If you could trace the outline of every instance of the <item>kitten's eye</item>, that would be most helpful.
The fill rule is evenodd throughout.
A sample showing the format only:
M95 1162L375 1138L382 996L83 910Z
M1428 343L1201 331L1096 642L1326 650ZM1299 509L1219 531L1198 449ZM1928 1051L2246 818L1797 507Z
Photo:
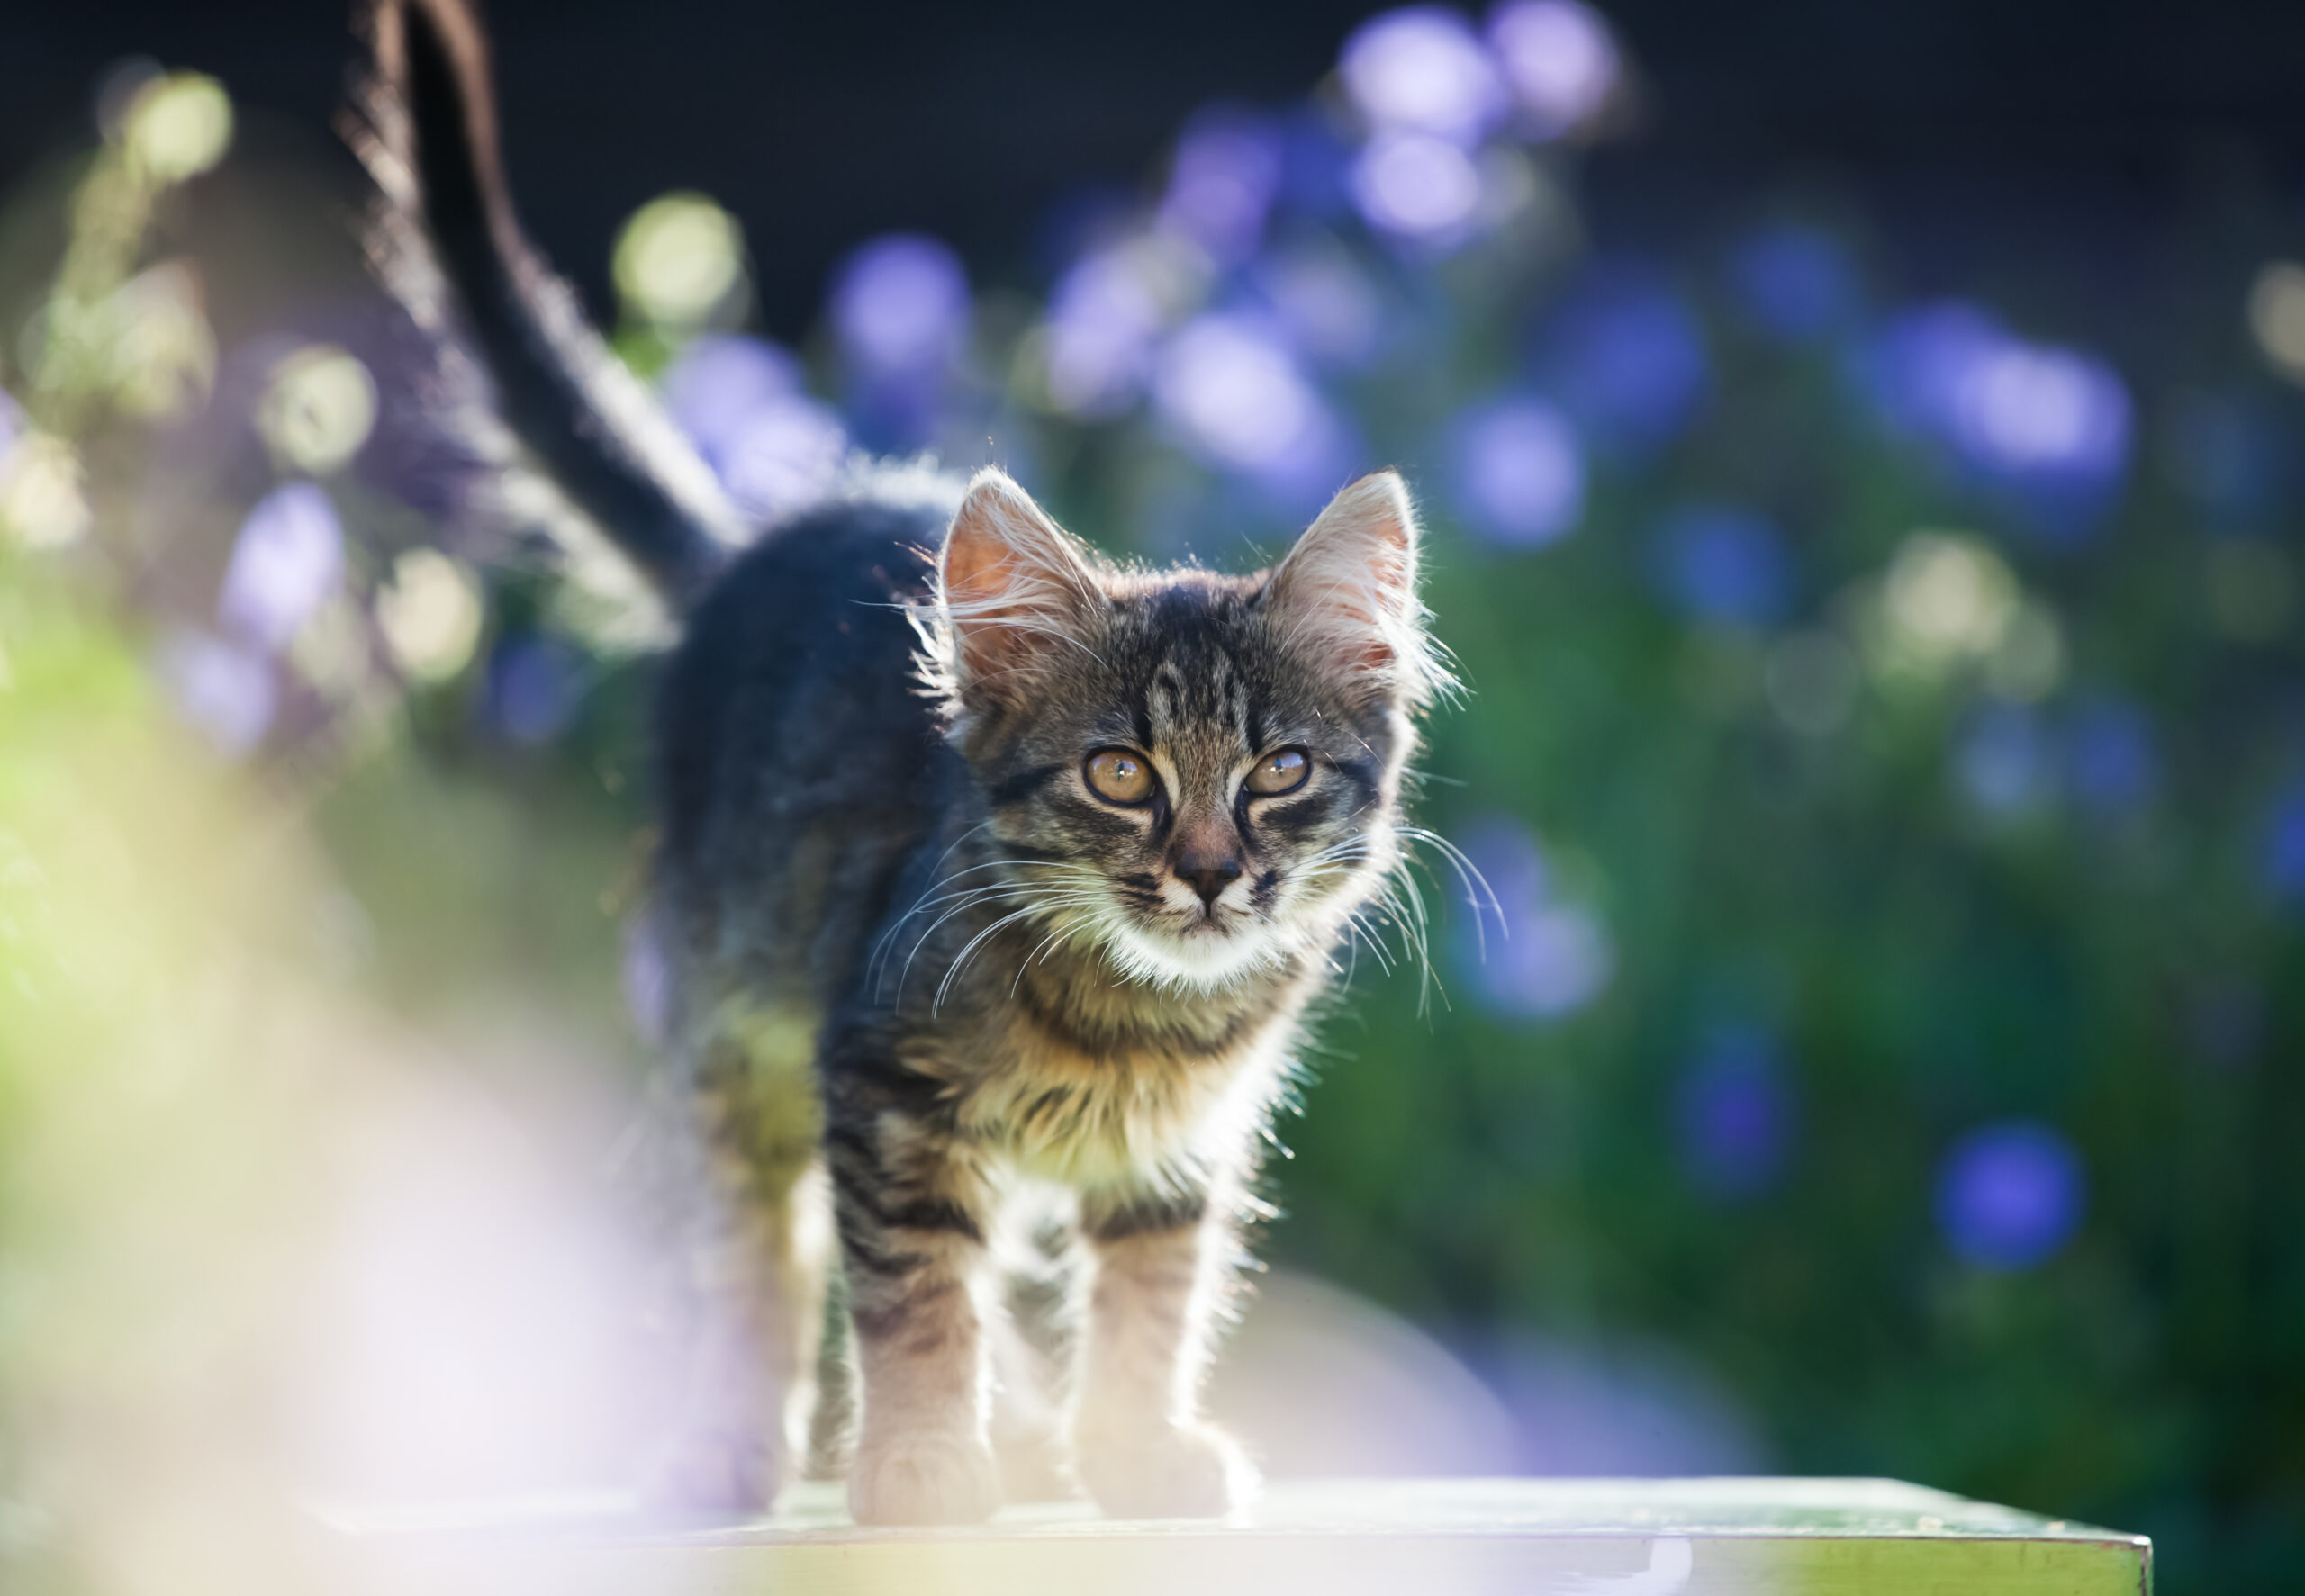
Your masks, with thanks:
M1084 768L1085 780L1096 795L1116 804L1131 805L1143 802L1154 791L1154 778L1146 762L1140 756L1125 750L1106 749L1090 754Z
M1273 753L1262 759L1248 776L1246 785L1249 791L1259 796L1275 796L1292 791L1303 785L1309 774L1310 760L1303 749L1288 748Z

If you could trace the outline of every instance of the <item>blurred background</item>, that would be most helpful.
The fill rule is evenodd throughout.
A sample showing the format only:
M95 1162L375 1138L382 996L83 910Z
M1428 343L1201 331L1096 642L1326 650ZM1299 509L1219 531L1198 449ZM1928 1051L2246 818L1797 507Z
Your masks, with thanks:
M512 179L531 230L748 512L769 523L821 493L854 449L1003 466L1108 551L1243 566L1272 554L1352 473L1399 464L1431 519L1431 605L1474 690L1434 720L1419 817L1463 847L1496 894L1480 913L1436 853L1429 979L1408 948L1364 949L1271 1169L1269 1274L1214 1395L1279 1472L1885 1474L2156 1537L2165 1591L2276 1591L2305 1579L2305 10L2273 6L1500 1L1487 10L1341 6L650 8L495 5ZM470 386L369 281L358 167L330 132L352 42L330 6L221 13L120 1L0 23L0 1584L41 1591L317 1588L284 1501L499 1497L611 1484L663 1395L647 1235L619 1181L647 1068L653 972L623 944L647 816L645 717L660 629L603 561L546 554L557 507L493 470L502 440L440 419Z

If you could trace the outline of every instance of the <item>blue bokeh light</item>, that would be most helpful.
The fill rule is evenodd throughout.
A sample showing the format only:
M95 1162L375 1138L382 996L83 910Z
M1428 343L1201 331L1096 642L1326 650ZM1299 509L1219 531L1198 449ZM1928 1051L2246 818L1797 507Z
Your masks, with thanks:
M1469 526L1492 542L1515 547L1538 547L1565 536L1578 525L1585 509L1586 468L1574 428L1554 406L1533 395L1515 395L1479 406L1461 416L1452 427L1451 481L1456 506Z
M850 379L845 400L854 430L863 446L877 452L899 452L920 448L934 438L948 384L967 346L972 306L967 277L956 255L939 240L918 234L891 234L867 242L841 264L831 295L831 317Z
M848 437L839 416L832 409L803 394L790 393L756 406L722 447L718 461L722 481L734 501L755 521L767 522L787 517L821 501L836 484L849 451Z
M489 662L485 703L491 721L501 735L520 744L538 744L550 740L569 725L584 694L586 659L572 644L547 635L530 634L508 637L495 650Z
M802 371L798 358L788 350L757 338L711 333L699 338L687 346L662 375L658 389L675 421L717 469L720 454L759 410L803 391Z
M1655 273L1644 267L1619 266L1598 271L1570 295L1550 321L1542 342L1542 365L1554 376L1553 387L1576 415L1606 442L1649 448L1668 442L1688 425L1706 394L1711 368L1700 324L1690 306Z
M1482 203L1482 178L1473 160L1459 145L1436 135L1415 131L1387 132L1371 140L1353 163L1350 181L1355 204L1365 220L1378 230L1406 239L1444 247L1467 238Z
M1167 314L1161 285L1143 255L1126 247L1116 247L1090 252L1068 269L1053 292L1047 324L1047 380L1052 401L1064 412L1086 419L1106 419L1123 412L1136 401L1151 372L1156 341Z
M1707 1036L1688 1062L1675 1096L1675 1121L1680 1153L1691 1177L1701 1189L1725 1197L1748 1197L1765 1190L1782 1177L1795 1129L1795 1104L1776 1042L1767 1032L1749 1025L1722 1026Z
M1607 24L1598 14L1576 0L1505 0L1490 12L1485 32L1502 76L1516 103L1523 129L1532 137L1547 140L1573 129L1604 109L1616 91L1623 76L1621 53Z
M2157 787L2158 769L2151 725L2144 712L2132 703L2101 697L2085 703L2074 714L2066 732L2066 766L2071 789L2083 808L2104 817L2129 814L2149 801Z
M235 642L192 629L177 629L161 640L154 664L179 714L208 738L220 752L237 757L257 746L273 720L278 699L274 668L263 654Z
M2305 782L2291 788L2276 800L2264 829L2262 852L2264 874L2266 885L2276 897L2291 905L2305 904Z
M1749 509L1725 505L1691 505L1672 513L1659 527L1657 538L1657 571L1666 592L1684 612L1702 620L1750 626L1765 625L1781 618L1789 606L1793 584L1792 563L1781 534L1768 519Z
M1615 973L1614 947L1600 921L1585 908L1562 901L1553 891L1552 873L1535 837L1521 824L1499 816L1476 825L1463 837L1464 852L1487 885L1487 892L1477 892L1454 936L1457 961L1483 1005L1504 1017L1533 1021L1557 1020L1584 1008L1604 990Z
M1282 160L1279 204L1293 215L1325 221L1342 218L1351 212L1350 173L1355 151L1333 124L1333 119L1311 105L1283 115L1278 124Z
M1832 236L1820 229L1803 224L1785 223L1761 228L1739 243L1729 259L1729 278L1738 302L1753 323L1767 336L1786 343L1805 343L1846 326L1854 317L1859 300L1857 273L1845 250Z
M2085 1210L2086 1181L2083 1162L2068 1139L2053 1126L2033 1120L2011 1120L1989 1124L1964 1135L1946 1154L1936 1184L1936 1215L1942 1236L1957 1257L1974 1267L1996 1272L2020 1272L2043 1263L2061 1250L2079 1226Z
M1218 107L1200 113L1189 123L1173 156L1169 181L1156 217L1160 226L1193 240L1220 265L1234 265L1252 256L1261 243L1267 218L1283 177L1283 150L1280 136L1268 119L1236 108Z
M344 535L333 503L317 484L296 480L278 486L252 508L239 534L220 589L217 610L222 627L243 641L263 650L277 650L291 640L316 609L340 586L345 566Z
M1340 54L1339 69L1350 100L1372 126L1383 131L1429 134L1461 144L1475 143L1493 127L1505 109L1504 88L1487 49L1460 13L1440 5L1419 5L1386 12L1368 21L1349 36Z
M2053 747L2037 713L2021 706L1994 703L1975 713L1965 729L1956 748L1954 768L1957 785L1971 804L1991 819L2011 820L2038 809L2053 797L2056 770Z
M869 374L907 376L941 371L959 356L967 333L972 302L967 277L958 256L942 241L924 235L899 233L877 238L859 248L839 266L830 297L832 321L845 353Z
M2127 386L2109 365L2083 352L2020 340L1987 312L1964 302L1943 302L1894 318L1876 340L1865 364L1875 402L1893 428L1929 440L1950 461L1980 481L2009 491L2035 529L2063 539L2087 533L2117 497L2126 477L2132 445L2133 409Z
M1360 368L1377 355L1386 338L1385 303L1375 283L1351 254L1337 247L1309 244L1272 252L1259 262L1252 278L1295 347L1315 367L1347 371Z
M836 482L848 453L847 433L836 411L806 394L799 359L781 347L749 337L711 335L695 340L665 373L659 386L673 416L697 446L738 507L755 522L772 522L821 500Z
M1279 330L1261 318L1231 312L1209 312L1180 327L1162 352L1153 383L1155 399L1164 418L1195 454L1291 501L1333 488L1350 464L1348 437L1342 422L1300 367Z

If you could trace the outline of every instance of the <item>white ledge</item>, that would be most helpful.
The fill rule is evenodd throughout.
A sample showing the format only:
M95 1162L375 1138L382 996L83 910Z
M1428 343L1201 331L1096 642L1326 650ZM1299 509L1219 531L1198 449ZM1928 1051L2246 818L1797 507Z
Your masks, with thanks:
M2150 1542L1886 1480L1726 1478L1690 1480L1451 1480L1277 1482L1251 1510L1226 1520L1107 1521L1083 1503L1010 1507L987 1525L962 1529L862 1529L847 1521L836 1486L802 1485L787 1492L775 1516L737 1524L678 1527L648 1522L623 1497L586 1495L448 1504L314 1508L330 1555L376 1591L506 1596L1349 1596L1375 1591L1455 1596L2150 1596Z

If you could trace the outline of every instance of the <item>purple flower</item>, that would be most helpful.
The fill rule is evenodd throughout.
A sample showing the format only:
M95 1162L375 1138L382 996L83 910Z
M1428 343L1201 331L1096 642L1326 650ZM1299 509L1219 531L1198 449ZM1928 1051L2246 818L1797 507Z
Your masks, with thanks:
M1445 139L1427 133L1410 131L1380 133L1365 147L1352 167L1350 187L1362 217L1381 231L1418 242L1448 245L1465 237L1480 206L1482 185L1478 169L1462 149Z
M1939 302L1899 314L1876 335L1864 365L1874 402L1893 428L1948 438L1957 432L1965 390L2006 338L1996 321L1980 308L1963 301Z
M1469 830L1463 848L1488 889L1474 888L1469 924L1455 936L1458 961L1484 1005L1510 1019L1556 1020L1586 1006L1604 989L1614 974L1614 951L1604 928L1592 914L1553 897L1550 870L1534 836L1516 822L1497 816Z
M2105 364L2073 351L2012 342L1993 349L1967 376L1960 392L1957 437L1977 461L2012 475L2099 481L2117 473L2127 461L2132 411L2125 385Z
M273 652L285 645L341 582L344 567L343 536L334 506L325 492L313 483L300 481L285 483L258 501L243 523L224 574L218 600L218 617L225 629L257 648Z
M1747 1027L1724 1027L1707 1038L1689 1062L1676 1094L1676 1121L1682 1156L1694 1181L1703 1189L1727 1197L1749 1196L1766 1188L1781 1175L1789 1149L1794 1115L1793 1099L1774 1041L1764 1032Z
M2263 862L2265 882L2276 897L2290 904L2305 903L2305 784L2291 789L2277 803L2264 832Z
M1340 56L1340 75L1354 105L1376 129L1433 135L1462 145L1478 141L1505 110L1504 90L1487 50L1460 13L1442 6L1422 5L1383 13L1363 23L1347 39Z
M730 335L708 335L693 340L664 374L659 389L676 422L718 469L721 453L757 411L802 392L800 362L791 352L759 338Z
M1469 524L1490 540L1509 546L1530 547L1546 545L1573 530L1583 515L1586 484L1584 460L1573 430L1559 412L1541 399L1523 394L1490 402L1460 417L1454 427L1452 485L1458 508Z
M1281 159L1279 202L1289 210L1306 216L1325 220L1342 216L1351 208L1347 181L1353 152L1332 124L1332 119L1307 105L1282 118L1279 123Z
M2085 1175L2078 1154L2062 1132L2041 1122L2012 1119L1972 1131L1954 1144L1940 1167L1936 1190L1936 1213L1939 1229L1956 1256L1974 1267L1996 1272L2019 1272L2044 1262L2061 1249L2079 1225L2085 1207Z
M1101 419L1119 414L1134 403L1151 373L1155 342L1168 315L1157 266L1142 247L1118 246L1088 254L1065 273L1053 293L1047 327L1047 379L1051 400L1066 413L1088 419Z
M1615 91L1622 75L1621 53L1604 20L1577 0L1506 0L1490 11L1487 37L1530 134L1549 139L1572 129L1602 109Z
M260 741L272 720L278 698L272 666L262 654L235 643L188 629L172 633L160 644L156 664L179 712L221 752L234 756L247 753Z
M2144 713L2130 704L2100 699L2084 706L2072 719L2067 735L2067 769L2074 793L2084 807L2100 815L2111 816L2134 810L2151 798L2157 776L2151 727Z
M1236 109L1222 108L1201 112L1189 123L1173 157L1169 183L1157 215L1162 227L1197 241L1217 262L1230 265L1253 256L1262 238L1267 215L1281 181L1283 158L1280 139L1267 120Z
M1272 329L1253 317L1212 312L1195 319L1179 330L1161 354L1153 392L1162 413L1193 450L1213 463L1291 498L1331 486L1346 467L1348 452L1343 427Z
M1659 531L1658 570L1667 592L1686 613L1704 620L1756 626L1776 621L1785 613L1791 597L1792 572L1782 537L1771 522L1750 511L1729 506L1701 505L1684 508L1668 518Z
M1698 410L1709 383L1709 365L1700 325L1691 309L1655 274L1641 267L1616 267L1595 275L1568 300L1550 325L1545 343L1546 366L1556 374L1556 388L1573 412L1612 442L1639 447L1660 446L1680 432Z
M721 478L733 500L748 515L761 523L775 521L822 500L838 476L848 452L848 437L836 411L800 393L790 393L757 405L725 441L718 460Z
M1784 224L1761 229L1742 240L1731 257L1728 275L1738 299L1755 324L1768 336L1787 343L1806 342L1847 323L1857 307L1855 271L1839 245L1821 230L1797 224Z
M2128 388L2109 365L2078 351L2029 343L2010 334L1996 319L1973 305L1953 301L1909 312L1893 320L1876 341L1867 365L1875 401L1893 428L1924 437L1978 480L2009 490L2041 531L2067 537L2085 531L2118 492L2127 470L2134 421Z
M548 741L567 726L583 694L583 656L569 644L550 636L532 635L507 639L494 653L489 666L486 701L491 718L502 734L518 744L535 744Z
M1270 256L1258 265L1253 280L1293 344L1309 362L1325 368L1352 369L1364 365L1378 352L1383 335L1383 304L1368 275L1346 250L1333 245L1299 247Z
M952 250L938 240L920 235L894 233L871 241L851 255L836 273L830 311L849 374L848 406L854 428L868 447L887 452L919 448L933 436L945 388L965 347L971 318L970 291L961 263Z
M918 234L890 234L861 246L839 267L831 296L831 315L844 351L869 374L905 376L943 370L959 355L967 332L971 303L968 282L959 257L942 241Z

